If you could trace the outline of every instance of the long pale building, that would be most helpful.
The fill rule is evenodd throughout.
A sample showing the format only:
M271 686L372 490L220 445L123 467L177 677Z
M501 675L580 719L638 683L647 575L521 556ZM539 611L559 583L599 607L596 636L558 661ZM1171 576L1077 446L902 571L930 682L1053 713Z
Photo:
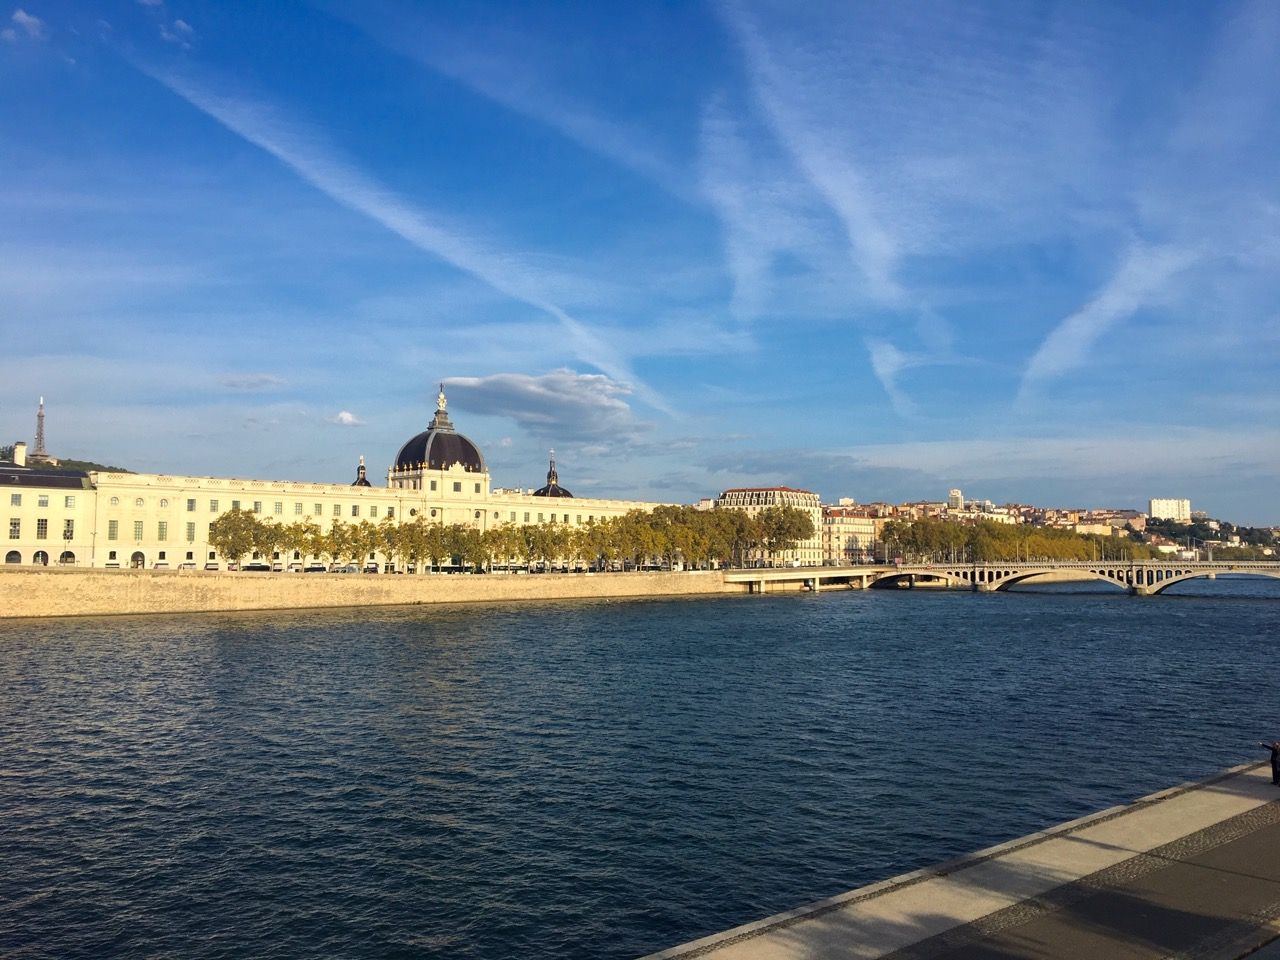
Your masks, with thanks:
M25 443L16 443L12 462L0 462L0 496L8 507L5 564L59 564L101 568L171 568L224 569L227 563L208 542L209 524L230 509L241 509L281 523L311 520L327 531L336 521L348 523L388 518L410 523L420 516L433 523L463 525L483 531L497 526L555 523L577 526L659 505L651 502L576 497L560 485L553 454L545 487L529 491L493 488L482 452L469 438L457 432L448 416L446 397L441 387L434 418L426 430L405 441L389 469L385 487L370 483L362 456L352 484L318 483L117 472L65 473L28 459ZM294 552L253 559L283 569L319 559ZM389 559L377 552L365 561L383 566Z

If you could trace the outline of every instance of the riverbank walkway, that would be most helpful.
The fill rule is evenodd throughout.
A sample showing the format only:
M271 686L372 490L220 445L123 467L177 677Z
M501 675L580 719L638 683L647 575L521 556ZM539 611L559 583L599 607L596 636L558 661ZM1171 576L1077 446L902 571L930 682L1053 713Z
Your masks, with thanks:
M1280 959L1280 787L1271 785L1269 764L1253 762L1205 781L1179 786L954 861L910 873L652 955L646 960L831 960L851 958L978 960L1145 960L1164 956L1191 960Z

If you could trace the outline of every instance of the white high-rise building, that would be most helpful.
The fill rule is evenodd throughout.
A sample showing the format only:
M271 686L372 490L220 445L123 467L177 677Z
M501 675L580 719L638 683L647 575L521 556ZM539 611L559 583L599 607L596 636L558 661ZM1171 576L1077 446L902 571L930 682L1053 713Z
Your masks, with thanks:
M1168 519L1183 523L1189 523L1191 519L1191 504L1189 499L1158 498L1150 500L1148 513L1151 518L1160 519Z
M948 509L953 510L963 510L965 505L962 489L954 488L949 491L947 502Z

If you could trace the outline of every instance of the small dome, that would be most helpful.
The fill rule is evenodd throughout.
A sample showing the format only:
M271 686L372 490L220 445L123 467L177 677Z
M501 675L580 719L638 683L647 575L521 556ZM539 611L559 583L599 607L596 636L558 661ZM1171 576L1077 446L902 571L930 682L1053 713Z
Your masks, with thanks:
M395 471L423 469L442 470L459 464L468 472L486 472L485 462L477 446L468 437L456 432L446 413L446 399L441 385L436 414L430 428L405 442L397 455L394 467Z
M572 498L572 493L559 485L555 462L554 450L551 450L550 465L547 477L547 485L534 492L532 496L543 497Z
M357 486L370 487L371 485L367 478L365 461L363 455L360 455L356 480L350 485Z

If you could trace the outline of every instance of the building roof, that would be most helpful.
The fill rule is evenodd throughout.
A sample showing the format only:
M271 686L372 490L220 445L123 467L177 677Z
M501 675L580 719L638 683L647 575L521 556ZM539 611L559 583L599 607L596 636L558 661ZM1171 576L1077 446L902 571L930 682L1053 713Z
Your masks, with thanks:
M543 497L574 498L572 493L559 485L555 460L554 449L550 455L550 463L547 475L547 485L535 491L532 496Z
M393 470L397 471L421 469L443 470L459 464L469 472L486 472L485 462L477 446L468 437L456 432L446 413L446 399L441 385L436 413L430 428L405 442L397 455Z
M727 488L722 494L741 492L773 492L777 491L798 493L817 496L813 491L785 486L772 486L770 487L749 487Z
M76 489L90 489L91 485L87 474L76 471L59 471L36 469L3 461L0 465L0 486L21 487L38 487Z

